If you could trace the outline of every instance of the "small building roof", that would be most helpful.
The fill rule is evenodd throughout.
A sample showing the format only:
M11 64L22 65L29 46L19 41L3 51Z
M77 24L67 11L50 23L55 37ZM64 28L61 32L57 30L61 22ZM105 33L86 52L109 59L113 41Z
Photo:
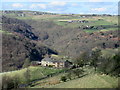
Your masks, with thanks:
M66 61L61 60L52 60L52 59L47 57L47 58L42 59L42 61L54 62L57 62L62 63Z

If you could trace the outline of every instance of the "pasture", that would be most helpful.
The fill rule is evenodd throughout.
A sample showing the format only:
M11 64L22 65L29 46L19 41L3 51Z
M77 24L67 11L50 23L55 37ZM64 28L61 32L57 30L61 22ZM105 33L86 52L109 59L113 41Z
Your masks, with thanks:
M61 70L62 72L62 69L50 68L46 67L34 66L29 66L31 67L19 70L8 72L0 73L0 76L4 76L13 77L18 76L19 77L22 84L24 84L26 80L25 74L27 69L28 69L28 73L26 73L30 75L29 76L30 81L32 81L38 79L39 79L46 76L50 74L59 73Z
M80 78L75 78L73 75L71 80L67 80L66 82L61 82L60 77L61 79L61 77L66 75L67 77L67 73L62 73L52 77L44 79L35 83L32 88L114 88L118 87L118 78L111 76L103 74L98 73L94 71L94 68L87 66L89 67L83 67L84 71L85 71L84 74L86 74L86 75Z
M114 25L118 25L118 16L89 16L83 17L80 15L79 14L71 15L58 14L54 15L45 14L43 15L34 15L27 13L26 14L24 17L18 16L16 15L18 14L9 13L11 14L7 14L7 16L12 17L23 20L31 20L40 21L42 20L47 21L51 21L55 23L57 25L61 26L65 28L77 28L81 26L93 26L97 27L103 25L103 26L106 25L112 26ZM115 27L109 27L108 29L108 27L104 29L99 30L95 29L85 30L83 31L90 33L88 32L92 33L90 32L106 31L114 30L118 30L117 26ZM78 23L80 22L69 23L69 21L73 21L74 19L74 21L81 20L85 20L89 22L87 23Z
M77 79L66 82L61 83L56 85L49 86L48 88L115 88L119 86L117 86L118 84L118 79L117 78L106 75L95 74L91 74L89 75L88 75L84 77Z

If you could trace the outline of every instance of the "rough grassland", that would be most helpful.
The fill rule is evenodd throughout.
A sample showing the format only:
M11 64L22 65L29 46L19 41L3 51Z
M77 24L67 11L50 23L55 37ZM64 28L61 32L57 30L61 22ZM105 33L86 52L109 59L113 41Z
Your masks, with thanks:
M31 81L37 79L41 78L53 73L56 73L62 70L62 69L49 68L45 67L35 66L37 67L30 66L28 69L29 69L30 77L30 79ZM18 70L10 72L8 72L0 73L0 77L2 74L2 76L6 76L4 75L11 77L18 76L20 79L22 84L23 83L24 83L26 77L24 76L24 72L25 73L27 69L25 67L25 69Z
M56 85L52 85L52 86L46 88L114 88L118 87L118 79L107 75L92 74L91 74L89 75L88 75L82 78L77 79L62 83Z
M87 75L80 78L73 79L71 80L67 80L67 82L61 82L60 80L62 76L67 75L66 73L65 75L65 73L54 76L50 78L47 78L43 80L39 81L34 84L36 86L30 87L33 88L114 88L118 87L118 78L111 76L103 74L98 74L100 73L95 72L93 67L89 67L90 66L86 67L83 67L83 68L85 72L83 73L87 74Z

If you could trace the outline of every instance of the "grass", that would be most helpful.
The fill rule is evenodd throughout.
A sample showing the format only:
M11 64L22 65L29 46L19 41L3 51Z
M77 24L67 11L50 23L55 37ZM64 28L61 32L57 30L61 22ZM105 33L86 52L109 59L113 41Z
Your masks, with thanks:
M60 83L60 77L64 75L63 73L52 77L51 77L38 81L32 85L34 85L34 86L30 88L35 88L39 87L40 88L44 87L48 87L48 86Z
M107 57L112 56L110 57L114 56L117 52L118 54L118 49L113 49L107 48L109 49L102 50L102 53L104 57L109 56Z
M25 17L21 17L13 15L15 14L11 14L7 16L15 16L15 18L17 18L23 20L32 20L30 19L38 21L39 20L41 20L54 21L55 24L56 22L56 24L64 27L65 28L78 28L78 27L83 25L86 26L86 25L93 26L107 25L111 25L118 24L118 17L116 16L108 17L110 16L99 16L87 17L83 18L78 16L80 15L68 16L54 15L29 15L28 13ZM90 32L102 31L117 30L119 29L116 28L107 28L109 29L95 30L85 30L85 32L92 33ZM78 22L74 23L67 23L69 22L66 22L70 20L86 20L90 22L88 23L76 23ZM102 20L97 20L100 19Z
M58 15L30 15L28 14L24 17L15 16L15 18L23 20L31 20L29 19L36 20L53 20L58 21L60 19L75 19L79 17L64 16Z
M110 28L99 30L93 29L89 29L83 30L88 33L96 32L100 32L100 31L104 32L109 31L114 31L119 29L116 27L114 28Z
M9 35L11 35L13 34L7 31L0 30L0 34L1 33Z
M86 26L86 25L89 25L89 26L112 25L119 23L117 22L117 18L116 17L109 17L108 19L107 17L91 17L91 18L79 18L79 19L78 18L75 19L75 18L72 18L72 19L59 19L54 21L58 25L64 26L63 27L76 28L83 25ZM69 20L87 20L87 21L90 21L88 23L79 23L80 22L68 23L67 21L69 21ZM111 19L115 19L114 21L110 21ZM107 30L111 30L115 28L107 29ZM90 31L90 32L93 32L94 30ZM98 19L102 19L102 20L98 20ZM110 20L109 19L110 19ZM88 31L89 32L89 31Z
M66 72L61 73L52 77L47 78L36 82L36 83L33 84L34 87L31 88L40 88L45 87L43 88L50 87L52 85L60 84L61 82L61 77L63 76L67 76L68 74L68 72L65 73ZM83 74L88 74L86 73L90 74L88 73L94 73L94 69L91 67L86 67L88 68L84 67L85 73ZM71 79L77 78L76 77L73 73L71 76Z
M67 75L67 73L62 73L60 74L46 79L36 82L34 87L31 88L114 88L118 87L118 78L103 74L100 74L94 71L94 68L87 66L89 67L83 67L83 68L85 72L85 74L89 74L80 78L76 78L71 80L69 80L66 82L61 82L60 80L61 76Z
M118 28L109 28L107 29L103 29L99 31L109 31L118 30Z
M58 55L52 54L51 57L63 60L68 59L66 60L70 60L70 57L62 55Z
M56 85L53 85L46 88L116 88L118 83L118 79L117 78L106 75L95 74L92 74L85 76L81 78L73 80L66 82L61 83Z
M64 69L59 69L51 68L36 66L37 67L31 66L28 68L30 71L29 70L30 76L30 80L33 81L33 80L41 78L53 73L56 73L61 71ZM5 75L11 77L18 76L20 79L21 83L25 83L25 78L27 77L24 76L24 72L25 73L27 69L25 67L25 69L18 70L10 72L0 73L0 75L5 76Z
M99 25L113 25L114 23L103 20L101 21L95 20L97 21L92 21L94 22L90 25L98 26Z

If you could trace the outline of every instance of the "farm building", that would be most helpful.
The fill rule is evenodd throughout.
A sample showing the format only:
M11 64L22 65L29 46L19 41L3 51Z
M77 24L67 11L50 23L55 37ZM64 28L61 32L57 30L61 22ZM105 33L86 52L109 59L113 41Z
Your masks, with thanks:
M33 66L41 65L41 62L39 61L32 61L31 64Z
M50 58L44 58L41 62L42 67L43 66L47 66L59 68L69 68L70 67L72 63L67 60L66 61L60 60L53 60Z

